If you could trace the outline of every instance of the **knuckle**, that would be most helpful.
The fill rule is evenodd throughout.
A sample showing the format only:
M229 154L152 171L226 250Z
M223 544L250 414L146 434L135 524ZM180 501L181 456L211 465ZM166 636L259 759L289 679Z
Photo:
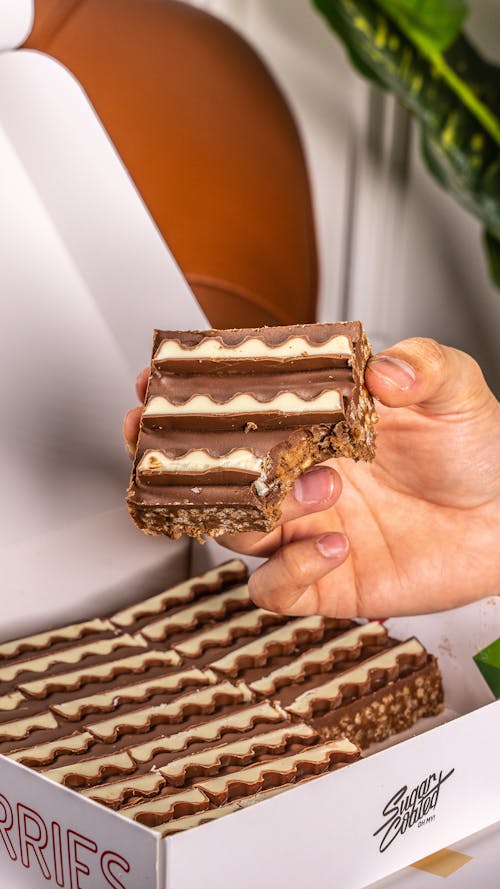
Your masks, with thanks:
M303 557L301 558L295 546L287 546L282 551L282 559L284 576L287 581L298 587L306 587L309 583L309 579L307 565Z
M435 373L441 373L444 369L447 363L447 348L432 338L418 337L410 341L416 348L421 355L426 365L431 367Z

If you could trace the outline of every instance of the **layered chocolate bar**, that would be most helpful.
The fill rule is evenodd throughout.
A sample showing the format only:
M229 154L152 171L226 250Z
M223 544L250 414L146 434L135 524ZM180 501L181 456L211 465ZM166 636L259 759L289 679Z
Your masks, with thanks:
M191 828L240 809L355 761L364 747L412 726L420 717L438 713L442 705L441 677L435 658L415 639L393 640L379 621L360 623L317 616L288 618L258 609L249 600L244 563L236 559L105 618L55 630L0 645L0 753L164 835Z
M370 461L374 456L375 414L372 400L364 384L364 370L371 350L360 322L344 322L255 329L155 332L150 376L127 501L134 522L146 533L178 537L183 533L197 537L254 529L268 531L279 521L282 501L298 475L311 466L337 455Z

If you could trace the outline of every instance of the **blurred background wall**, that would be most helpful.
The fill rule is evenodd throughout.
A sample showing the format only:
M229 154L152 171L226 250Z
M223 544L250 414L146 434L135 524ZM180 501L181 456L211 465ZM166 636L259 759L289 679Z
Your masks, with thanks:
M408 336L426 335L471 352L481 364L491 386L500 395L500 293L490 283L481 244L480 225L435 184L419 158L417 128L394 99L368 84L352 70L341 45L307 0L189 0L193 4L223 18L243 34L263 57L286 95L298 121L307 154L314 198L320 266L320 292L319 313L320 319L360 318L366 323L376 348ZM500 64L500 7L497 0L471 0L471 15L466 29L489 58Z

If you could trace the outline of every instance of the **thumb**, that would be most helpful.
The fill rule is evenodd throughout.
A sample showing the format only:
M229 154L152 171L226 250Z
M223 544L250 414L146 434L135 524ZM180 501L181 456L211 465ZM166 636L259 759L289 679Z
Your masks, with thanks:
M454 348L442 345L431 339L413 338L401 342L387 350L372 357L367 366L365 374L366 385L374 397L387 406L398 407L417 405L432 414L460 414L481 412L494 398L486 383L480 367L471 356Z

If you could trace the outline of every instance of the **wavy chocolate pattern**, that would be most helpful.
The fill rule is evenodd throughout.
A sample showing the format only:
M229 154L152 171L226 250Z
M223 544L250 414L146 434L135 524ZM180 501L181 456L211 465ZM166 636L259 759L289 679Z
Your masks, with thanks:
M156 828L160 833L164 837L190 829L243 809L293 788L303 781L297 780L292 784L285 784L275 788L246 797L240 798L228 804L213 808L197 814L184 816L171 821L164 825L160 825Z
M63 627L0 644L0 661L13 659L21 654L45 649L59 642L79 640L88 635L94 635L114 629L108 620L98 619Z
M53 714L47 711L23 718L7 722L0 724L0 741L20 740L26 738L29 734L38 729L43 729L48 730L57 728L58 724Z
M0 697L0 712L4 712L11 711L15 710L21 704L27 700L25 696L19 691L14 691Z
M233 677L241 670L246 668L265 665L272 656L285 655L293 652L298 642L314 641L323 637L327 620L320 616L310 616L288 621L283 627L260 637L255 641L242 646L210 664L211 669Z
M253 765L245 769L199 782L196 784L207 796L213 804L219 805L229 802L236 797L249 795L261 790L287 783L293 783L298 779L309 777L328 771L334 766L351 762L360 757L358 748L346 739L337 741L329 741L288 756L273 759Z
M127 752L118 752L91 759L78 761L72 764L53 769L43 770L42 774L47 778L68 787L75 788L88 787L100 783L103 779L111 776L134 772L137 767Z
M148 625L141 630L141 634L150 642L162 641L175 633L194 629L205 621L210 620L219 621L233 611L254 607L248 591L248 585L236 587L217 595L212 595L190 607L177 612Z
M58 715L69 720L80 720L85 714L112 711L122 704L130 702L143 702L155 695L161 693L171 695L182 690L187 686L192 685L199 687L217 684L217 676L210 670L204 671L198 668L192 668L170 675L153 677L147 681L123 687L113 688L108 691L58 704L52 705L50 709Z
M235 685L228 682L223 682L204 689L183 695L171 702L137 710L116 716L110 719L89 725L85 725L85 729L90 732L98 739L107 742L114 741L123 734L145 732L155 725L178 723L187 715L196 714L209 714L219 707L252 701L252 694L246 685L242 683Z
M196 344L189 346L178 339L163 339L154 354L153 362L164 370L172 368L185 372L199 372L208 373L220 372L219 364L223 363L225 367L234 363L237 369L239 364L257 361L260 368L262 362L267 367L276 365L276 369L282 369L285 362L292 367L304 360L310 362L316 359L327 366L331 360L340 356L347 358L353 355L353 347L350 337L339 334L322 343L312 342L308 336L290 336L278 343L270 343L256 336L247 336L238 343L225 343L222 336L212 337L205 337Z
M109 638L101 639L83 645L65 648L54 651L49 651L43 656L15 662L0 668L0 682L7 682L12 681L25 672L44 673L54 666L64 664L76 664L90 656L105 656L120 648L146 646L145 640L127 635L122 635Z
M67 737L62 737L46 743L35 745L7 755L10 758L26 766L36 768L40 766L47 766L54 762L60 754L75 753L85 753L95 742L95 738L89 733L85 732L81 732Z
M240 559L233 559L196 577L182 583L159 594L116 613L110 619L112 623L120 627L130 627L143 618L162 613L172 608L186 603L201 595L217 592L224 585L231 582L235 583L244 582L248 574L246 566Z
M249 684L254 692L268 696L276 691L282 686L299 682L311 674L323 672L331 667L335 662L350 659L360 654L365 646L378 643L382 644L387 638L388 633L385 627L376 620L341 634L323 645L310 649L289 663L273 671L269 674ZM212 667L216 669L216 662Z
M138 745L129 747L130 755L139 763L149 762L156 755L163 752L181 752L197 741L205 741L209 742L221 739L226 734L230 732L245 732L252 729L255 724L280 722L290 717L278 706L264 701L259 703L207 721L166 737L160 737Z
M139 776L135 776L118 782L109 782L104 785L81 790L81 794L110 808L117 809L132 797L144 797L155 796L164 788L167 783L164 777L158 771Z
M256 635L262 631L266 626L283 622L283 617L263 609L254 608L253 610L238 615L222 623L213 625L181 642L172 645L181 655L191 658L198 657L209 647L226 647L242 636Z
M148 827L155 827L172 819L195 813L208 808L209 802L206 796L198 788L189 788L152 801L148 801L122 809L121 814Z
M22 692L33 698L42 699L55 692L77 690L87 684L97 682L108 682L120 675L130 673L136 674L144 672L152 666L176 666L180 664L180 656L174 651L163 651L147 650L143 653L99 664L84 666L77 670L54 676L48 676L43 679L21 684L19 687Z
M385 681L392 681L399 677L404 668L416 669L426 662L428 654L418 640L412 638L364 661L355 667L340 674L328 682L302 693L286 708L289 712L302 718L312 718L318 710L327 710L341 705L346 696L358 696L370 693L373 688L376 673L383 673Z
M192 777L218 773L228 766L233 765L245 765L253 761L262 754L275 755L279 753L284 753L291 744L311 744L319 740L319 735L314 729L303 723L288 725L282 728L220 746L214 747L177 759L165 766L160 766L159 770L172 786L181 786L185 784L187 779Z

